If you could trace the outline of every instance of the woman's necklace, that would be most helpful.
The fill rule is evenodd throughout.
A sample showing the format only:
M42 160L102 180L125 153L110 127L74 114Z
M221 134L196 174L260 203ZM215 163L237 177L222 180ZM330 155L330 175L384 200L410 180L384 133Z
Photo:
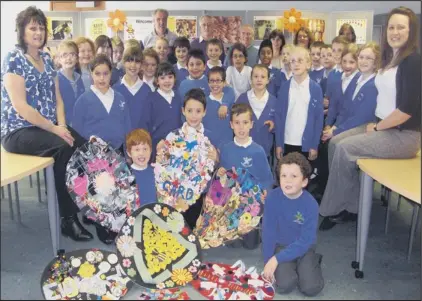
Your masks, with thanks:
M28 55L36 62L37 62L41 61L41 57L40 57L37 59L36 59L29 53L25 53Z

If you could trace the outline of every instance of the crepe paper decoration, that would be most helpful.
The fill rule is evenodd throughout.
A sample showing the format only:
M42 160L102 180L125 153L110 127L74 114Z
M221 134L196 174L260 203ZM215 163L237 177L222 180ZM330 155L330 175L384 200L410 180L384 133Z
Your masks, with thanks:
M124 272L117 259L117 255L111 252L97 249L84 249L67 253L61 252L45 268L41 278L41 289L46 300L96 300L100 299L105 300L118 300L126 294L133 284Z
M284 28L289 31L289 32L294 33L299 30L300 27L304 26L304 24L305 24L303 19L301 19L302 15L302 13L294 8L289 9L291 10L285 11L284 12Z
M208 158L208 152L212 146L208 138L204 134L189 127L185 123L182 128L168 134L165 140L165 152L157 154L156 162L154 165L155 181L157 189L157 196L160 203L167 204L175 208L180 212L184 212L197 201L211 179L211 175L214 169L214 161Z
M234 265L206 262L201 266L198 276L191 284L200 294L210 300L271 300L274 298L275 292L272 284L264 279L257 271L255 267L246 268L243 262L239 259Z
M171 289L153 290L145 289L138 298L138 300L190 300L190 299L189 295L185 292L182 291L178 288L175 288Z
M128 216L137 209L141 207L137 187L134 182L135 177L132 174L124 158L102 140L97 137L90 142L87 142L76 150L67 164L66 175L66 184L70 195L79 208L87 218L115 232L118 232Z
M117 32L118 31L122 31L124 28L124 24L126 21L126 15L121 11L117 9L115 12L109 12L109 19L107 20L107 24L116 34Z
M131 215L121 229L116 241L118 259L124 270L128 275L132 281L146 288L155 289L175 288L180 286L184 286L191 282L197 273L201 263L200 256L200 245L196 236L192 232L181 214L167 204L152 203L143 206Z
M205 198L201 214L197 221L196 227L193 231L200 241L202 249L207 249L211 247L217 247L229 241L239 238L251 231L258 226L261 217L263 213L263 191L255 178L246 170L241 168L234 169L228 170L221 178L216 175Z

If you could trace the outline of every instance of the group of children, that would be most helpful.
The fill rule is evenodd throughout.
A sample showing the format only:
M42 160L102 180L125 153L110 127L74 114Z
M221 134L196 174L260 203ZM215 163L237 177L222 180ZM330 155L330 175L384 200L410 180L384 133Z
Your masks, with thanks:
M209 138L213 146L207 155L218 164L218 174L233 167L246 169L257 178L266 195L262 234L263 251L265 263L264 276L275 281L280 292L288 292L298 283L302 292L308 295L316 295L324 286L320 268L321 256L315 252L318 212L318 204L311 194L304 190L315 167L319 173L328 172L327 144L331 138L345 131L374 119L377 91L373 81L380 62L380 48L373 41L359 48L338 35L330 46L317 41L307 49L299 46L285 45L281 51L283 66L280 70L272 66L273 48L270 40L263 40L259 48L259 63L251 67L247 66L247 51L244 45L236 42L229 54L232 65L226 68L219 59L224 50L221 41L214 39L207 40L206 53L199 49L190 49L189 39L182 37L177 38L173 45L177 63L173 65L168 62L169 44L165 38L157 38L155 47L143 50L137 40L121 41L100 35L94 43L86 38L79 38L75 41L63 41L58 48L56 64L60 65L59 84L65 107L67 123L88 140L93 134L100 137L131 159L142 203L156 202L154 172L150 165L164 148L162 141L171 132L182 127L191 128L202 133ZM256 248L262 240L256 231L253 238L245 237L243 246L249 249ZM275 180L269 163L275 156L280 162ZM108 243L114 241L111 231L103 241ZM195 217L189 224L195 225Z

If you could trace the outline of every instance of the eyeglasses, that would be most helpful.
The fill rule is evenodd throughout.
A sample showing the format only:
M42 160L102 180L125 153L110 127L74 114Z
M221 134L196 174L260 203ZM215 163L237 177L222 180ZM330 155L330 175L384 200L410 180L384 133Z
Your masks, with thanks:
M219 84L223 82L223 80L209 80L209 83L212 84Z
M374 58L362 56L358 56L358 60L372 61L376 60Z
M238 54L240 55L233 55L234 60L235 59L242 58L246 57L242 54Z
M61 58L67 59L68 57L73 58L77 57L77 53L73 52L69 53L63 53L61 54Z

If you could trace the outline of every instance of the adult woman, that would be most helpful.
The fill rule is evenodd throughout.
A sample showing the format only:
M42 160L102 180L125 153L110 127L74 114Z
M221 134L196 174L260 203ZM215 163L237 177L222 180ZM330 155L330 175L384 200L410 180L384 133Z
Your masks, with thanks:
M351 24L345 23L344 23L339 30L338 36L339 35L344 36L352 43L356 43L356 35L354 29Z
M1 84L2 105L1 118L1 135L3 148L9 152L47 157L55 157L54 172L60 212L62 219L62 233L77 241L90 241L93 237L80 223L76 215L78 209L68 194L65 184L66 165L74 150L86 141L71 128L66 126L64 107L58 84L57 72L53 69L53 63L49 55L41 50L46 43L47 33L47 20L42 11L31 6L18 14L16 21L18 44L14 50L9 53L5 61L2 72L3 80Z
M309 49L314 40L311 32L308 28L304 27L301 27L297 32L294 39L294 45L301 46L306 48Z
M286 44L284 35L282 31L277 29L275 29L270 33L269 38L271 40L273 52L273 57L271 63L272 66L280 70L283 66L281 53L284 46Z
M413 158L420 148L421 94L420 88L421 74L420 64L421 58L418 52L419 25L415 14L411 9L400 7L392 10L389 14L387 20L386 34L383 35L382 66L375 79L375 83L378 91L376 112L377 122L363 125L340 134L343 138L335 147L332 158L328 158L331 163L328 183L320 207L320 214L325 217L320 226L320 230L329 230L337 223L356 220L359 200L359 172L355 161L360 158Z

